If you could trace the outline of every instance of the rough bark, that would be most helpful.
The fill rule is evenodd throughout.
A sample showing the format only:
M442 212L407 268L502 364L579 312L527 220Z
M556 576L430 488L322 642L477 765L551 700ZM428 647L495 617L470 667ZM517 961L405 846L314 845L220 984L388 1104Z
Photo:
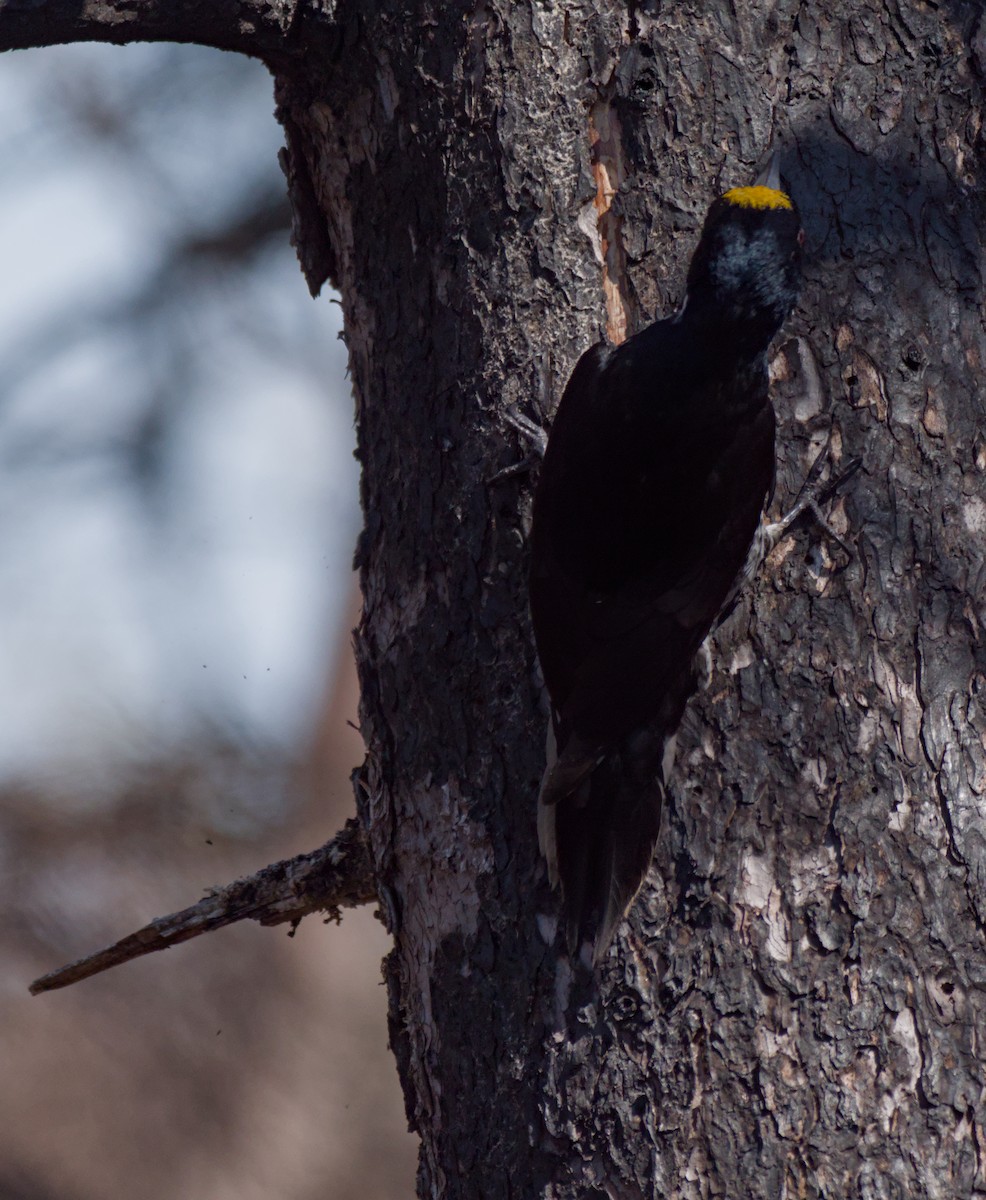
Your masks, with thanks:
M455 5L347 0L318 51L274 62L302 258L313 287L329 272L342 290L357 406L365 527L358 551L366 607L357 638L367 758L357 791L396 947L386 963L392 1037L411 1123L422 1137L419 1195L453 1197L947 1197L986 1194L980 1045L986 1007L986 654L983 637L986 436L982 432L985 28L977 4L863 0L693 0L681 4ZM536 854L534 811L545 720L525 603L525 526L531 478L490 479L524 453L503 412L548 415L577 356L604 328L614 337L673 307L705 207L719 189L748 179L774 137L786 145L785 172L805 218L809 259L803 299L773 362L780 429L779 497L787 499L828 437L834 460L860 453L865 467L835 518L856 542L859 557L841 574L808 537L785 542L718 642L716 672L682 732L677 780L651 881L596 983L574 976L552 940L558 908Z

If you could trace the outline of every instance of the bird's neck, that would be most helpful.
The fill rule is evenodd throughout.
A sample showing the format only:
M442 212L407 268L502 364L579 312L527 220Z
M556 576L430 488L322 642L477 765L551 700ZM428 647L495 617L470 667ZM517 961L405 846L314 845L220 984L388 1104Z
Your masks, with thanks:
M778 324L773 314L751 311L738 305L733 309L720 298L712 299L699 296L689 296L675 319L700 344L707 346L711 354L722 360L741 360L755 366L764 360L770 343L778 330Z

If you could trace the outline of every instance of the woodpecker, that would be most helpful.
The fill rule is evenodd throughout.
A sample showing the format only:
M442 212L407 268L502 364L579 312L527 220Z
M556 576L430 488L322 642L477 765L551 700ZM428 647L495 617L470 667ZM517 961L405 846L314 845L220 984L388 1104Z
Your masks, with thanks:
M685 300L676 315L655 322L616 348L601 342L582 354L563 393L549 437L534 501L531 541L530 604L536 643L551 706L548 764L539 795L538 832L552 885L563 888L568 953L599 963L647 873L657 839L676 731L697 681L696 654L768 547L761 518L774 490L775 416L768 392L767 349L797 300L804 238L797 207L781 186L778 155L752 186L732 188L712 203L688 271Z

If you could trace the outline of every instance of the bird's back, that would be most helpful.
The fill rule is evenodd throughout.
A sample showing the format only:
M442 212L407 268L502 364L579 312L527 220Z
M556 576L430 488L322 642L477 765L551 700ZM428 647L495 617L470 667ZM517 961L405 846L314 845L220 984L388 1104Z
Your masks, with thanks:
M542 669L557 712L562 740L574 732L584 739L609 744L657 716L665 692L690 662L724 603L741 568L773 482L774 420L762 357L731 372L692 342L691 330L668 319L651 326L619 348L593 347L580 361L559 406L536 495L532 541L531 606Z

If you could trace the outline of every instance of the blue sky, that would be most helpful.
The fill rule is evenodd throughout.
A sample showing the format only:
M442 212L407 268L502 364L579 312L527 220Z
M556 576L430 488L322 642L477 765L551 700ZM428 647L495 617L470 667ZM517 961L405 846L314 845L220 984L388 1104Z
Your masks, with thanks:
M338 304L310 299L286 238L272 244L232 284L189 274L184 295L169 308L161 337L150 320L135 340L127 308L189 230L217 225L256 189L280 179L270 77L260 65L197 48L77 46L3 56L0 72L0 399L0 782L29 778L57 791L84 792L129 764L191 738L209 721L288 748L303 739L327 682L351 590L349 564L357 527L357 473ZM151 483L135 480L124 446L147 414L149 390L166 416Z

